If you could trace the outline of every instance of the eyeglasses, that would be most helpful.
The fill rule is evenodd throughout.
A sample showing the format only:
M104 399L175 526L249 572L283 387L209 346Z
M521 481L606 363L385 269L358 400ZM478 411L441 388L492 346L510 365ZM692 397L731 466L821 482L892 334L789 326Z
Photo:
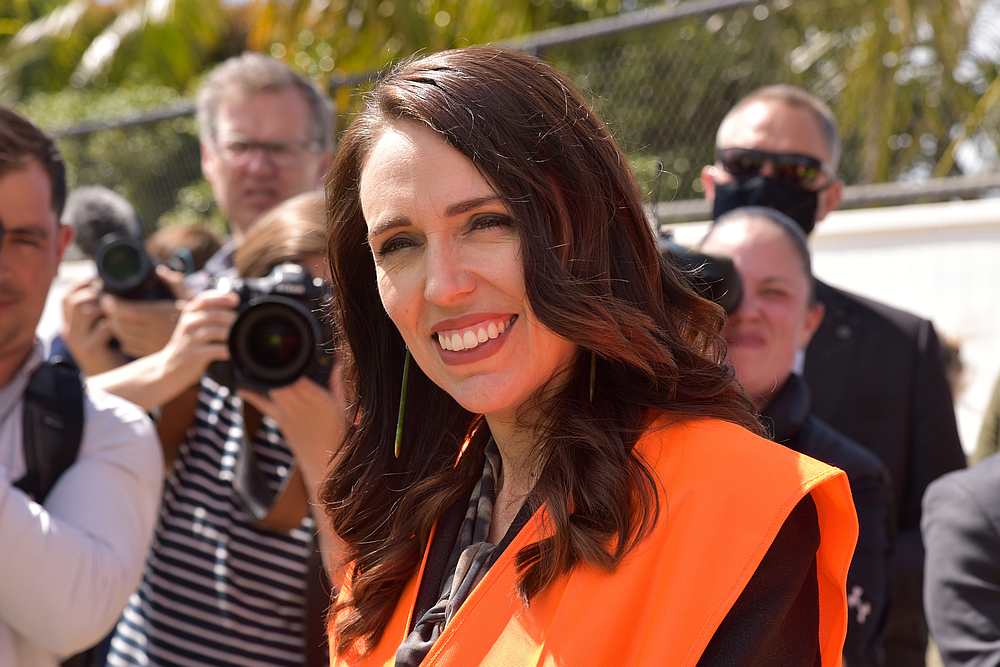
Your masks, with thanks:
M752 149L738 148L716 148L716 161L730 174L739 181L760 175L767 163L771 165L772 177L782 182L811 190L818 190L832 182L832 175L819 159L806 155L791 153L777 153ZM824 182L825 177L829 182Z
M231 141L219 142L220 151L225 160L235 165L245 165L257 154L262 154L278 167L288 167L294 165L304 152L314 152L319 150L319 145L317 141L294 142L268 142L240 139Z

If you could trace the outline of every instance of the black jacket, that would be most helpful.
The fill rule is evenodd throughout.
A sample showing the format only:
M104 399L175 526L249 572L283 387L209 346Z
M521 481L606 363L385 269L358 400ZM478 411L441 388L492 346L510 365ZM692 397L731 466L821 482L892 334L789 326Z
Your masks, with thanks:
M933 483L929 488L924 499L923 534L927 552L925 594L925 606L932 635L947 667L983 667L1000 665L1000 455L994 455L964 471L954 472Z
M836 431L810 412L810 395L805 383L798 375L792 374L774 396L762 415L765 426L770 429L774 440L799 452L844 470L848 477L859 521L859 537L847 580L849 612L847 637L844 650L845 664L851 667L883 665L885 620L888 607L888 572L891 550L891 492L887 471L877 457L863 447Z
M818 282L817 295L827 312L807 351L804 376L812 394L813 412L840 432L874 452L888 468L893 487L895 541L892 569L894 574L891 609L887 629L887 662L894 667L925 665L926 633L922 600L923 548L920 536L921 501L927 485L943 474L965 466L965 457L959 439L950 389L945 375L939 341L931 322Z

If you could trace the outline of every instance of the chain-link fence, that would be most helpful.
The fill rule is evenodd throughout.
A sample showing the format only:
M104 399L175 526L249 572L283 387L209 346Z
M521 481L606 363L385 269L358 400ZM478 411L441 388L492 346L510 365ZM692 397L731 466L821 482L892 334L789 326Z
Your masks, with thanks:
M157 228L165 216L188 216L193 220L212 216L212 202L200 170L197 132L190 104L130 119L83 125L58 133L58 144L70 169L71 179L74 185L100 184L115 189L133 204L139 212L147 231Z
M648 196L669 204L660 208L673 220L702 216L700 167L712 160L715 132L724 114L741 97L760 85L780 82L798 84L817 93L837 108L838 95L850 87L831 60L867 38L863 22L852 27L850 13L863 4L856 0L767 0L690 0L527 36L507 44L535 53L565 71L586 92L625 149ZM99 183L115 187L135 202L149 225L212 216L210 193L200 177L196 132L189 104L119 122L80 127L61 133L61 143L79 184ZM920 176L941 156L948 133L928 145L925 135L917 137L923 154L912 155L917 120L911 120L890 137L901 158L909 151L908 172L899 169L882 180ZM846 133L841 171L848 184L873 180L865 174L871 159L864 149L868 131L862 126ZM338 110L338 130L345 127L371 77L370 73L332 81L329 88ZM1000 183L983 179L956 189L955 196L973 196ZM920 197L919 190L887 186L892 204ZM868 188L862 201L869 205L880 198ZM950 194L945 186L937 189L942 197ZM876 114L875 100L866 100Z

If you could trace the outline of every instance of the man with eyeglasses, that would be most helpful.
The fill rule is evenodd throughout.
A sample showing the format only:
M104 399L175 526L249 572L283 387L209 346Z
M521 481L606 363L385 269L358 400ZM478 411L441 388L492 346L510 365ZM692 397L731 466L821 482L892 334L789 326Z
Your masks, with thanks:
M925 488L940 475L965 466L939 340L931 322L817 281L815 294L826 310L823 322L805 352L803 374L811 392L814 414L878 455L892 475L895 511L892 600L888 621L886 666L924 666L927 631L922 609L923 549L920 533L921 501ZM841 150L835 118L826 103L794 86L779 85L761 88L739 101L723 119L716 136L716 162L703 168L701 178L707 199L713 204L713 220L733 209L753 205L778 209L796 221L806 234L840 204L844 185L836 174ZM853 613L863 612L865 600L860 596L851 607Z
M188 277L178 297L203 290L232 268L233 251L260 215L293 196L319 187L330 161L333 144L333 112L328 98L312 83L282 63L262 54L246 53L221 63L204 78L197 99L197 115L201 144L201 166L217 204L229 222L231 238L200 272ZM100 305L124 351L135 358L150 354L165 346L180 311L173 302L130 302L104 294Z

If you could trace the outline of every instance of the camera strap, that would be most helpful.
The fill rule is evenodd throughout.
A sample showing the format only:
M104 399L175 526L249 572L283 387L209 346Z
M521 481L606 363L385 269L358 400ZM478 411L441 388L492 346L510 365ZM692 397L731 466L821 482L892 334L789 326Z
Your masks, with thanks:
M292 529L279 519L272 526L269 520L279 501L290 484L303 485L294 469L290 470L282 485L273 492L259 469L253 442L253 438L263 425L263 416L245 402L242 409L243 421L243 442L235 465L233 485L237 495L244 508L258 523L269 529L286 531ZM314 539L314 545L307 566L307 581L304 613L305 667L322 667L329 664L326 630L326 621L332 593L331 585L322 562L318 541ZM301 499L304 509L308 512L308 497L303 495Z
M22 444L26 474L13 484L39 503L44 503L46 497L61 475L76 461L82 440L84 425L84 391L82 381L77 370L63 361L41 363L33 372L24 391L22 407Z
M272 491L269 484L260 471L253 442L254 435L259 431L263 423L262 415L256 410L249 409L245 403L242 410L243 418L243 426L242 445L239 450L234 470L233 488L245 510L257 521L264 521L282 490Z

